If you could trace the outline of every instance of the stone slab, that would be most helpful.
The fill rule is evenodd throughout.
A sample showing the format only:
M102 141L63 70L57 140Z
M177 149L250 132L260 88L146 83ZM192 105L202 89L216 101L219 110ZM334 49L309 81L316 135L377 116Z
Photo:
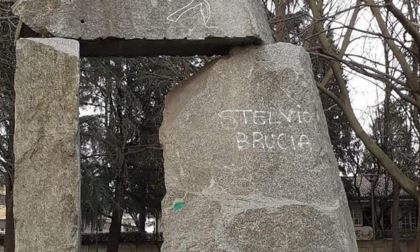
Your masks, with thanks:
M162 40L202 40L210 37L225 38L228 44L229 38L244 38L251 37L268 43L272 42L272 36L261 1L249 0L161 0L45 0L18 0L14 6L14 12L21 18L23 22L35 31L42 34L50 34L56 37L60 37L87 40L103 39L108 38Z
M42 251L47 252L75 252L79 250L80 186L78 147L78 98L79 76L79 43L74 40L53 38L49 39L34 39L19 39L16 46L17 66L15 78L16 101L15 164L14 205L16 236L16 252Z
M313 77L309 55L302 48L287 44L280 43L259 47L235 50L230 55L211 64L187 81L171 91L166 100L163 123L160 130L160 138L164 151L165 180L168 192L163 203L163 221L162 228L165 235L164 252L198 251L239 252L269 251L296 252L353 252L357 249L353 225L328 134L326 122L319 96Z

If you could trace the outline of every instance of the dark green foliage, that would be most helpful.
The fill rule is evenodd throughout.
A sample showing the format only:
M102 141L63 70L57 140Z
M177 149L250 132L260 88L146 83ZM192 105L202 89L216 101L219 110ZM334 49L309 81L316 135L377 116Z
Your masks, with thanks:
M117 58L90 58L82 59L81 65L82 69L81 74L80 99L81 111L90 114L80 117L82 168L83 181L82 186L82 206L84 223L93 226L100 226L102 217L110 217L113 212L126 213L130 214L136 222L140 231L144 231L145 214L149 213L158 218L162 209L160 203L166 192L164 184L163 158L158 136L159 129L162 119L164 97L172 87L183 79L189 77L197 68L202 66L204 61L199 58L180 58L158 57L129 59Z
M12 14L11 7L12 3L0 3L0 165L1 185L6 185L6 232L4 244L4 252L10 252L14 251L15 245L13 205L14 166L14 130L15 126L14 111L15 102L14 81L14 76L16 64L15 51L15 35L18 25L18 18Z
M375 111L372 125L370 125L371 131L371 136L383 150L387 150L387 155L397 164L406 175L413 179L417 179L418 167L418 155L416 150L415 131L414 127L411 122L409 113L406 109L406 105L402 102L393 100L389 102L389 110L386 114L384 110L384 105L382 105ZM362 164L363 173L368 174L387 174L382 166L369 152L365 152Z
M17 17L12 14L11 9L11 3L0 3L0 82L0 172L7 176L8 178L9 174L13 174L13 150L12 146L14 126L14 83L15 61L15 50L14 39L16 28L18 21Z
M362 149L359 139L357 140L348 121L340 107L330 98L324 94L320 93L322 104L327 122L329 134L337 162L337 164L341 174L345 175L349 173L353 173L355 168L358 165ZM321 81L326 72L329 68L329 61L312 55L312 57L314 76L317 81ZM338 84L333 76L328 84L330 90L335 93L339 92Z

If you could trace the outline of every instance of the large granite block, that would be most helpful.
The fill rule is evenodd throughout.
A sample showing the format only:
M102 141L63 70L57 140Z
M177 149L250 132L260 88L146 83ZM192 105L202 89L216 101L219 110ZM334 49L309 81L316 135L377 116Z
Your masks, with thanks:
M15 78L16 101L15 164L14 205L16 236L16 252L30 252L34 251L53 252L74 252L79 250L79 207L80 183L78 156L78 97L79 75L79 45L77 41L64 39L20 39L17 43L16 51L17 57L17 68Z
M308 252L353 252L357 250L354 232L345 194L340 178L328 134L326 122L317 89L314 83L309 55L300 47L280 43L257 48L239 49L202 70L192 78L174 89L167 97L160 137L164 150L165 179L168 191L163 204L163 230L165 237L163 252L195 251L200 252L253 252L257 251Z
M223 38L227 41L231 38L244 38L251 37L271 43L272 38L263 7L260 1L252 0L158 0L33 0L18 0L14 7L14 12L30 27L38 33L48 33L57 37L61 37L88 40L111 37L123 39L172 40L202 40L206 38Z

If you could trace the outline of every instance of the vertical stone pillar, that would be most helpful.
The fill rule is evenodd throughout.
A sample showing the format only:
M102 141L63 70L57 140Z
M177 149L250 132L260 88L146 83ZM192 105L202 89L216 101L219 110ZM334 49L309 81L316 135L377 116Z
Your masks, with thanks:
M160 135L164 150L165 179L168 191L163 204L163 230L165 239L163 252L244 252L267 251L296 252L357 252L355 236L344 190L340 178L328 134L327 127L317 88L314 82L309 55L302 48L287 44L279 43L260 47L236 50L229 57L223 58L200 72L190 80L177 87L168 95Z
M78 98L79 76L79 41L55 38L43 39L19 39L16 46L17 66L15 81L16 99L16 112L15 155L16 159L14 192L16 235L16 252L30 252L34 251L53 252L75 252L79 250L80 186L80 176L78 146Z

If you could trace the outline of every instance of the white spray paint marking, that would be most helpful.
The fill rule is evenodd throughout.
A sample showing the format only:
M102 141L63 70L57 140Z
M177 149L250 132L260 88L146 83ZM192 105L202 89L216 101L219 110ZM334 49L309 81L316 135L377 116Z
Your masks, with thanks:
M282 151L290 150L297 151L307 149L312 150L311 143L308 136L304 134L291 136L287 136L282 133L268 134L261 132L252 132L251 134L247 134L242 132L237 132L237 146L239 150L253 149L270 152L271 151L281 150Z
M271 152L284 151L291 150L295 151L312 150L310 137L306 134L298 133L291 135L284 134L284 132L273 132L273 129L260 131L245 132L237 131L238 127L242 126L241 128L249 126L266 128L268 126L283 125L288 125L293 128L293 124L312 124L318 120L317 115L310 113L307 109L302 109L299 105L294 109L278 109L271 111L243 109L230 109L222 111L218 114L222 128L226 130L232 130L236 131L236 142L238 150L255 150Z
M203 22L206 28L217 29L218 29L218 27L210 26L208 24L210 20L211 16L211 7L208 1L206 0L192 0L189 4L179 9L173 13L169 15L166 19L169 21L174 22L178 22L184 14L188 13L190 11L199 7L201 16L202 16Z
M221 124L222 128L229 130L235 130L238 126L240 124L246 125L250 124L257 125L284 125L294 123L302 124L303 123L311 123L317 120L316 115L312 115L310 112L305 109L301 109L299 105L294 109L280 109L269 111L260 110L238 109L230 109L221 111L218 115L221 120Z

